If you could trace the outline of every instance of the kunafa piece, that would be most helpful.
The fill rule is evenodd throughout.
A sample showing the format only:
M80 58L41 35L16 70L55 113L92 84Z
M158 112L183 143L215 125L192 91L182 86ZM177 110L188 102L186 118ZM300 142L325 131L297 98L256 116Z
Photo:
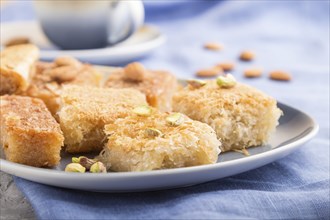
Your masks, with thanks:
M134 107L147 104L145 95L134 89L121 89L86 87L71 85L67 85L62 89L61 98L62 106L58 114L61 127L64 134L65 140L66 151L72 153L79 153L96 151L100 151L106 141L106 136L103 130L105 124L110 124L118 118L125 117L131 112Z
M221 143L217 138L213 129L207 124L192 120L180 113L163 113L146 106L142 106L133 110L130 115L124 118L118 119L114 122L105 126L105 132L108 136L108 142L98 158L113 171L143 171L172 168L184 167L215 163L217 161Z
M252 146L256 146L267 143L269 136L275 129L278 124L278 120L282 113L278 107L275 99L252 87L240 83L236 83L234 77L229 74L225 76L220 76L217 80L205 81L202 86L197 87L190 84L176 93L173 99L173 107L174 111L180 112L185 114L191 118L209 124L215 130L218 137L222 141L221 151L227 151L237 149L244 149Z
M25 95L42 99L46 105L54 116L60 107L60 95L63 85L72 84L86 86L93 86L97 87L100 85L101 77L102 75L91 65L82 63L75 59L71 57L59 57L53 62L37 62L35 65L34 77L32 79L31 84L26 91Z

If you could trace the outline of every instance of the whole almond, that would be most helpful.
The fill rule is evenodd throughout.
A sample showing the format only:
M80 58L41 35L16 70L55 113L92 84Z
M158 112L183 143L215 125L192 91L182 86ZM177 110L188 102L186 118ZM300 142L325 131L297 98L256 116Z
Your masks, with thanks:
M59 83L67 82L73 80L77 75L79 71L78 70L78 69L72 66L59 66L61 67L57 67L47 71L46 72L47 75L48 73L51 78Z
M13 38L9 40L5 43L5 46L8 47L16 45L27 44L31 43L30 42L29 38L25 37L17 37Z
M225 71L230 71L234 69L235 65L233 62L224 62L220 63L217 65Z
M249 68L244 71L244 76L247 78L256 78L261 76L262 74L262 69L258 68Z
M60 67L61 66L73 66L77 67L81 66L81 62L76 59L72 57L66 56L61 56L63 57L59 57L55 59L54 63L58 66Z
M292 78L290 74L286 72L278 70L276 71L274 71L270 72L269 77L269 78L273 80L284 81L290 81Z
M202 69L196 72L196 76L201 77L211 77L216 76L222 74L223 74L223 72L222 68L221 68L217 66L214 67L205 69Z
M215 42L209 42L204 44L204 48L208 50L218 51L223 49L223 45Z
M197 89L202 87L206 85L206 81L193 79L191 80L187 80L187 82L191 88L193 88Z
M128 64L124 69L125 77L126 79L134 81L141 81L145 78L144 77L146 71L143 65L137 62L135 62Z
M249 50L245 50L247 51L242 51L239 58L243 61L250 61L254 59L255 57L255 56L254 52L253 52Z

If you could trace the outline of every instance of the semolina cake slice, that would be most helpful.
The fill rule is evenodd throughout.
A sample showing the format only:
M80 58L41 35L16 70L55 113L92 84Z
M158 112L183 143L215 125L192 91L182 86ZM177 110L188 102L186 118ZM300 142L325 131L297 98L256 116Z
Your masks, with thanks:
M39 59L39 49L35 46L31 44L26 44L24 45L10 46L1 51L0 56L0 95L11 94L18 94L26 90L28 86L35 61Z
M34 75L31 81L30 85L25 93L25 95L42 99L45 103L47 107L51 112L54 116L60 107L60 93L62 89L63 85L72 84L79 85L92 86L99 87L102 76L94 67L88 64L82 63L74 58L70 57L60 57L51 62L36 62L35 67Z
M173 95L177 88L177 81L175 76L170 73L166 71L155 71L147 70L140 64L135 62L127 65L124 69L120 69L112 73L108 78L105 84L105 87L118 88L133 88L138 90L145 94L147 98L147 102L152 106L162 111L171 111L172 101Z
M163 113L149 107L151 111L141 111L138 106L128 117L118 119L113 123L105 126L105 132L108 136L108 141L106 145L98 158L109 168L113 171L143 171L172 168L184 167L216 163L220 150L221 143L217 138L214 130L207 124L192 120L183 114L177 113Z
M1 129L0 141L3 148L7 160L14 162L37 167L49 167L56 166L60 160L60 152L64 139L62 132L59 125L52 116L42 101L35 98L25 97L12 95L12 96L5 95L0 97L1 115L0 113Z
M173 102L173 107L174 111L180 112L185 114L191 118L209 124L216 132L218 137L222 143L221 149L223 152L236 149L244 149L253 146L257 146L267 142L271 133L275 130L282 112L278 107L275 99L250 86L238 83L234 87L228 88L220 87L215 80L210 81L206 81L206 84L199 87L189 85L179 91L174 95Z
M145 95L134 89L119 89L88 87L84 87L72 85L64 86L61 96L62 106L58 114L61 127L64 134L65 140L66 151L70 153L77 153L99 151L103 148L106 138L104 131L104 125L107 124L112 123L115 119L127 116L130 111L135 107L139 105L147 105Z

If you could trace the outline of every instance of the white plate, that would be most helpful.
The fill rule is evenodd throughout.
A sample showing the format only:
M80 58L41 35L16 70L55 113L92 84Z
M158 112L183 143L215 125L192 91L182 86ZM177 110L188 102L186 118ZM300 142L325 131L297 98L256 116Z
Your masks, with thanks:
M218 162L216 164L191 167L141 172L124 172L99 174L87 173L68 173L63 171L66 165L70 162L72 155L63 153L60 165L54 169L36 168L11 162L4 159L0 159L0 170L7 173L29 180L49 185L68 188L92 191L122 192L135 191L147 191L165 189L188 186L226 177L254 169L286 156L298 148L313 137L318 132L318 126L311 117L300 111L286 105L279 103L279 108L281 108L285 115L280 118L280 123L275 133L271 138L269 144L249 149L250 156L245 156L236 152L228 152L220 154Z
M0 45L4 45L10 39L17 37L27 37L33 43L37 45L41 48L41 59L46 60L52 60L61 55L72 56L82 61L97 64L101 64L116 65L128 62L144 56L148 54L163 44L167 38L154 26L144 26L128 39L112 47L100 48L101 49L78 50L60 50L55 48L47 39L43 33L38 23L34 21L29 22L19 22L1 23L0 34Z

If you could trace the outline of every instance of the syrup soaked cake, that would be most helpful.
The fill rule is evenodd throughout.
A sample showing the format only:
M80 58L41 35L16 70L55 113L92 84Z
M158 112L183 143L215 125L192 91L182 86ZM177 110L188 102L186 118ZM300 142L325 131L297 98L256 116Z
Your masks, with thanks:
M98 87L100 83L101 78L101 74L96 70L91 65L82 63L75 59L70 57L59 57L53 62L37 62L35 65L34 77L32 79L31 84L28 89L25 95L42 99L46 105L53 115L59 110L60 106L60 94L63 85L70 84L80 85L85 86L94 86Z
M34 98L18 96L10 96L6 95L1 97L0 103L1 109L0 119L1 123L1 143L7 160L27 165L38 167L49 167L56 166L60 160L60 152L64 139L59 125L52 116L42 101L38 99Z
M192 166L215 163L217 161L221 143L217 138L214 130L207 124L192 120L180 113L163 113L149 107L144 106L134 109L130 115L124 118L118 119L114 122L105 126L105 132L108 136L108 141L104 149L100 154L99 159L114 171L143 171L172 168Z
M242 149L267 143L269 136L275 129L278 124L278 120L281 115L281 110L277 108L277 103L275 99L250 86L238 83L234 86L225 87L221 87L219 82L212 80L198 87L189 85L179 91L174 95L173 102L173 107L174 111L180 112L185 114L191 118L209 124L216 132L218 137L222 143L221 151L227 151L237 149Z
M96 151L100 151L105 143L106 139L104 131L104 125L107 124L112 123L115 119L127 116L128 114L135 106L147 104L146 101L145 95L134 89L119 89L73 86L75 85L70 85L64 87L61 96L62 106L58 114L61 127L64 134L65 140L66 151L72 153L76 153Z
M146 70L141 64L137 63L132 63L127 65L124 69L120 69L111 74L105 83L105 87L118 88L133 88L138 90L145 94L147 98L147 102L152 106L162 111L171 111L172 97L177 88L177 81L174 75L168 72L164 71L156 71Z

